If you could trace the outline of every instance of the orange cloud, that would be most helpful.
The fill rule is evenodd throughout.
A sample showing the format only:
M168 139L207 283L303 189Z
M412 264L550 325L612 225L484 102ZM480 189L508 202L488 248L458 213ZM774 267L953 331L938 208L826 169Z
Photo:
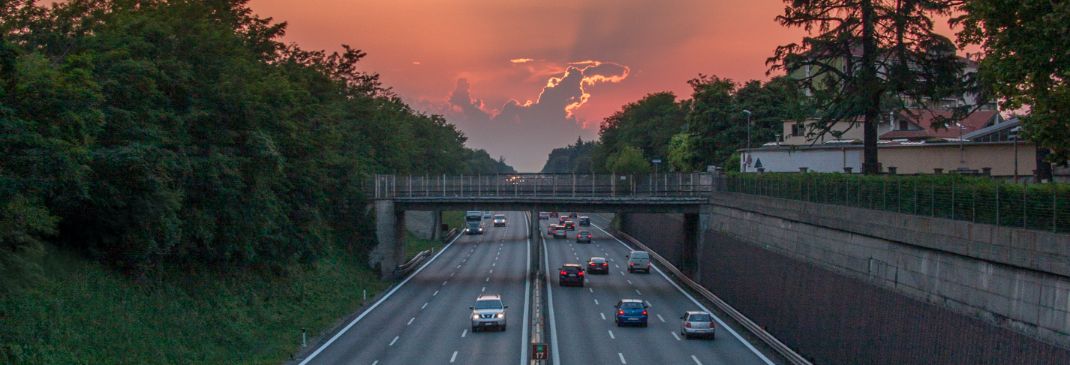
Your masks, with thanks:
M534 59L530 58L515 58L510 60L511 63L518 64L528 63L534 61Z

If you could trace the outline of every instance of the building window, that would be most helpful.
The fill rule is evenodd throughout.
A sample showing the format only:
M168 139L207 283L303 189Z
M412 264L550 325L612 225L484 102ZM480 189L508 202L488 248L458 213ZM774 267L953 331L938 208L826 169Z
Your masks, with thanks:
M806 127L802 124L800 123L796 123L792 125L792 131L791 135L794 136L803 136L804 131Z
M908 130L909 128L909 123L905 120L900 120L899 123L899 130Z

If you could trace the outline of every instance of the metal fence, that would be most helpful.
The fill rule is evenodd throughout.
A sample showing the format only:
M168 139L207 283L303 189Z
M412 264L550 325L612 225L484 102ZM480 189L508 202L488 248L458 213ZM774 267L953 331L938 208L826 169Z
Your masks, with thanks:
M374 191L374 199L440 197L674 197L705 196L713 190L713 176L707 173L666 173L662 174L628 175L606 174L512 174L462 176L452 175L375 175L367 184L366 191Z
M717 190L856 207L1014 227L1060 232L1070 232L1070 184L1013 184L988 179L954 176L871 176L836 174L812 174L743 174L718 177Z

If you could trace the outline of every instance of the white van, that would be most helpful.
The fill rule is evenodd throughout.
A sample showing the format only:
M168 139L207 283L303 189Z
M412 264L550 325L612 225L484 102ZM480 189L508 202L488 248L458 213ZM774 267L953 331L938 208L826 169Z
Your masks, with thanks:
M648 252L644 251L632 251L627 255L628 261L628 272L630 273L639 271L647 273L651 272L650 271L650 257Z

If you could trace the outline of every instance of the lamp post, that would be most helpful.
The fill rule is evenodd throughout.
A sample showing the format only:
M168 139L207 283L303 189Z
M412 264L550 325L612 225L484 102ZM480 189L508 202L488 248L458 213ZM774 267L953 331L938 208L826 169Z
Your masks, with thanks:
M744 109L742 112L747 115L747 143L746 145L747 149L751 149L751 120L752 112L748 110Z
M650 161L654 164L655 168L653 185L654 195L657 195L657 188L658 178L657 180L658 174L657 175L659 163L663 162L659 159L653 159Z

